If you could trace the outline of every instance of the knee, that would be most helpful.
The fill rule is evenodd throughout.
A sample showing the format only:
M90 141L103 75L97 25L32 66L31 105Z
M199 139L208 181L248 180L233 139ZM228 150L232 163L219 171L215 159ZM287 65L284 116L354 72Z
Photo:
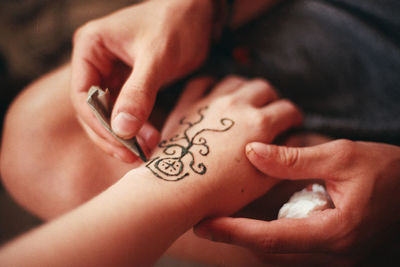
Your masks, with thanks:
M18 203L32 212L36 213L35 207L40 204L40 196L33 197L38 187L43 184L46 178L45 166L46 158L46 151L43 150L44 140L48 139L46 130L48 127L46 120L42 111L43 105L38 97L34 95L31 88L26 88L14 101L8 110L4 121L2 137L0 167L2 181L6 189Z
M64 130L68 131L76 124L69 106L68 88L60 90L51 83L56 75L62 77L59 71L49 76L45 77L29 86L16 98L9 108L4 121L1 150L0 164L1 178L6 189L18 203L29 211L44 219L53 217L71 208L81 201L81 196L73 192L80 192L72 188L75 180L66 178L73 170L58 170L63 161L59 154L60 143L58 137ZM64 103L54 103L53 98L60 93L65 94ZM74 136L73 132L65 133L65 142ZM58 93L53 92L58 89Z

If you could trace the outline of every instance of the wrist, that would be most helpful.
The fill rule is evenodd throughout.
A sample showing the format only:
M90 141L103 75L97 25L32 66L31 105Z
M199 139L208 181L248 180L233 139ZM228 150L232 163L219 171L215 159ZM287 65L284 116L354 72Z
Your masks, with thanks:
M128 172L123 178L121 178L122 187L132 188L135 191L129 196L133 199L144 196L144 197L149 199L149 202L154 203L153 207L160 209L166 216L173 216L179 219L179 224L175 226L181 229L181 231L186 231L206 216L209 209L209 207L205 205L208 203L205 199L201 185L197 183L197 179L184 179L176 182L163 180L158 178L147 168L145 164L142 164L141 166ZM134 195L138 190L140 195Z

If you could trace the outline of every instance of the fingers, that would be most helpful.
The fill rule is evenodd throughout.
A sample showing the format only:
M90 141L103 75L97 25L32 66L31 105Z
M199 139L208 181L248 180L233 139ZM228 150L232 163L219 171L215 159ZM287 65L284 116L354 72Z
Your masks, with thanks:
M143 126L139 131L137 135L137 139L140 146L144 151L145 154L147 158L150 156L151 152L157 145L160 141L160 134L159 132L154 126L147 122Z
M218 83L209 95L212 98L232 93L233 92L246 82L246 79L236 76L231 75L233 76L228 76Z
M74 36L74 47L72 57L72 64L71 83L72 91L78 93L87 93L88 89L93 85L97 85L100 86L102 82L102 77L107 77L112 72L113 66L113 62L115 58L105 47L102 38L99 24L95 22L90 22L78 29Z
M151 60L139 60L136 63L133 71L123 86L118 96L111 115L111 125L114 132L122 138L128 139L136 135L144 123L148 118L152 110L158 89L158 85L160 81L156 81L157 68Z
M84 121L78 118L81 125L84 130L88 136L98 147L109 155L117 159L125 162L130 163L134 162L137 158L136 156L121 144L110 135L113 141L109 141L104 138L96 133L95 133L93 129L87 125Z
M246 101L255 106L258 107L265 105L278 99L278 96L276 92L272 87L266 80L260 79L254 79L242 84L242 85L236 94L243 100Z
M276 100L278 96L276 92L268 82L262 79L257 79L247 80L241 77L235 76L228 76L218 84L216 86L210 94L212 98L224 95L230 94L236 91L237 97L243 101L251 104L255 106L261 106Z
M112 72L112 64L114 57L105 49L99 28L100 27L96 22L91 22L78 29L74 36L74 48L72 57L71 80L71 97L72 103L78 114L78 117L88 126L98 135L112 144L118 145L111 136L101 125L95 117L86 102L88 89L93 85L101 86L103 74L105 76Z
M214 82L214 79L210 77L199 77L201 78L196 78L188 82L177 103L170 115L168 116L167 120L164 125L163 132L165 133L169 133L174 131L176 126L175 122L179 120L183 114L187 113L188 109L198 100L199 100Z
M98 135L88 126L83 122L81 120L81 125L88 135L93 142L102 150L113 157L119 160L129 163L136 161L138 157L116 140L112 137L114 142L109 142ZM137 137L139 144L143 150L147 157L149 156L152 150L156 147L159 142L160 138L160 134L150 123L145 123L138 133Z
M204 94L210 87L215 81L213 78L209 77L200 77L190 81L186 86L177 103L175 109L174 107L174 112L180 112L185 110L198 100L203 97Z
M299 147L289 147L263 144L254 142L247 145L246 150L247 157L254 166L264 173L277 178L294 179L323 178L336 178L353 161L352 156L354 152L356 144L350 141L344 140L338 140L311 147L297 148Z
M71 100L74 107L77 112L78 118L86 132L91 139L96 144L104 151L117 158L122 159L127 162L131 162L137 159L130 151L126 149L116 140L112 136L101 124L97 119L86 102L88 89L94 85L102 86L103 81L103 77L108 77L113 70L113 63L115 58L104 46L99 24L95 22L90 22L82 27L75 33L74 40L74 48L72 57L71 80Z
M224 217L208 220L201 223L194 228L195 233L200 237L214 241L237 245L252 249L252 250L265 253L302 253L323 252L328 249L326 244L330 244L331 238L336 232L338 222L335 210L330 209L308 218L300 219L284 219L267 222L253 219Z
M302 122L302 114L298 108L291 102L285 99L281 99L271 103L261 109L261 113L264 114L265 122L261 123L266 127L268 131L271 136L275 137L286 130L292 127L299 126Z

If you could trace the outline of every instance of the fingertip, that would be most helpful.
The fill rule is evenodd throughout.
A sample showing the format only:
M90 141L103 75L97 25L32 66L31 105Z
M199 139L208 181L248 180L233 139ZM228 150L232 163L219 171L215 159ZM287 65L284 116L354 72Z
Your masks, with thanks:
M128 113L124 112L119 112L112 121L111 124L112 130L120 137L126 139L130 138L136 135L136 134L139 130L141 127L141 122L134 116Z
M270 145L262 143L256 142L251 143L247 144L246 149L246 155L250 162L260 171L265 174L270 175L272 170L274 166L271 162L274 158L274 157L270 155L273 154L273 145Z
M194 227L194 231L197 236L216 242L220 242L232 244L235 242L235 233L234 233L237 228L238 224L237 218L229 217L218 217L204 220Z
M138 134L143 140L146 144L150 151L154 149L156 147L160 140L160 134L158 130L150 124L147 123L143 125Z
M270 153L271 149L271 145L264 144L264 143L257 142L253 142L246 145L246 155L247 155L249 159L257 160L264 159L264 160L269 157L268 156Z

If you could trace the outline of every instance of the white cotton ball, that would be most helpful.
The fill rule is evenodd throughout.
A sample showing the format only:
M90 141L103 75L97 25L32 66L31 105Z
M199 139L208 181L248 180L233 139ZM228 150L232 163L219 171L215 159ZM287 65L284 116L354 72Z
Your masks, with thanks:
M278 219L285 218L301 218L308 217L311 213L324 210L333 206L330 198L323 185L313 184L313 185L293 194L287 203L284 204L281 208L278 215Z

